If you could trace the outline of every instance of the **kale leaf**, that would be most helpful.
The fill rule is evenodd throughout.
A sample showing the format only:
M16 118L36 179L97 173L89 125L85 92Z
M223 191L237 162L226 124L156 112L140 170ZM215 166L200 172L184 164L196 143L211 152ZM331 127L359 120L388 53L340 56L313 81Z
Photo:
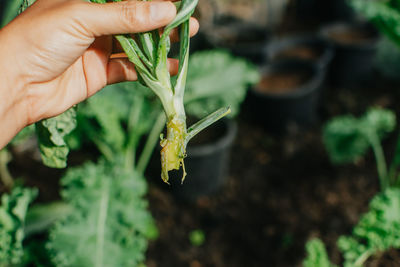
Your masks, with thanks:
M50 232L50 239L48 246L54 264L58 266L135 266L144 261L145 257L144 253L147 247L147 239L157 237L157 232L153 220L147 209L148 203L142 198L147 190L146 182L140 174L120 166L123 164L101 162L97 164L87 163L81 167L69 169L62 181L63 186L62 197L73 209L69 216L57 223Z
M22 244L24 237L24 231L25 219L29 204L33 201L37 194L37 190L24 188L15 187L10 194L3 194L1 198L0 215L0 266L8 266L18 264L21 262L23 254L23 249Z
M69 152L69 148L64 139L66 135L72 132L76 126L76 113L75 108L71 108L71 109L56 117L44 120L36 123L36 130L38 138L42 159L44 164L50 167L57 168L65 168L67 165L67 157Z

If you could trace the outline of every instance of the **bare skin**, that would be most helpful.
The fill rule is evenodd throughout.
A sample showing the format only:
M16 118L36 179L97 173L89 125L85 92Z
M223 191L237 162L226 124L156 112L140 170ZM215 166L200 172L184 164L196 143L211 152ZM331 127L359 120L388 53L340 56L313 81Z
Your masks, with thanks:
M143 32L163 27L173 20L176 14L176 7L169 1L154 1L148 2L128 1L109 3L103 5L90 3L83 0L37 0L37 2L0 31L0 81L0 148L4 147L22 128L43 119L58 115L80 102L93 95L106 85L123 81L134 81L138 78L133 64L129 62L124 54L114 54L119 52L112 39L112 34ZM172 59L169 61L170 73L175 74L178 68L178 62ZM191 36L198 31L198 21L191 19ZM177 39L177 32L171 34L172 41Z

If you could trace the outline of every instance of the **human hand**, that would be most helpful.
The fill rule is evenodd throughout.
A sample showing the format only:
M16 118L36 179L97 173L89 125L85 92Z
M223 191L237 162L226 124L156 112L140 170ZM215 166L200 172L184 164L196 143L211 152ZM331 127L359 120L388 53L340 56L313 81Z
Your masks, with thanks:
M0 75L2 82L0 86L0 122L2 130L0 132L0 148L6 144L16 133L24 127L45 118L56 116L76 104L91 96L108 84L129 80L132 81L138 79L133 64L125 57L115 57L111 55L115 50L111 34L143 32L163 27L173 20L176 14L176 7L169 1L153 1L149 2L125 1L100 5L86 2L82 0L37 0L37 2L0 31ZM197 20L191 19L191 36L199 30ZM171 74L177 72L178 64L176 60L169 60ZM174 33L172 39L178 38Z

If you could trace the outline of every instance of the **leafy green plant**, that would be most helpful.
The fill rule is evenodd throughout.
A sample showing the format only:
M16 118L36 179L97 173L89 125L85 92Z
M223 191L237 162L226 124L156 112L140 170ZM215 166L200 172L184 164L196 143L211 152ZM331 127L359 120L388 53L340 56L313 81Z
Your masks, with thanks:
M162 147L161 154L162 178L167 184L169 179L168 172L171 170L178 170L183 167L182 182L186 175L184 168L184 160L187 143L199 132L217 120L221 118L230 112L229 108L223 108L210 115L187 129L186 124L186 116L184 108L184 94L188 69L190 36L189 35L189 19L193 12L199 0L183 0L177 3L178 8L178 12L174 20L164 28L164 31L160 37L158 30L150 32L135 34L133 38L131 35L117 35L116 38L119 42L130 60L134 64L142 83L151 89L160 99L167 117L167 131L166 138L162 138L160 143ZM169 35L173 29L179 27L180 33L180 40L179 69L176 81L172 83L168 69L167 62L170 45ZM92 2L101 3L106 3L106 0L91 0Z
M340 116L333 119L325 125L323 132L323 140L331 160L335 163L342 163L353 162L364 156L368 149L371 147L374 153L378 170L381 188L383 190L397 183L397 168L400 163L400 149L399 145L396 153L396 157L388 170L381 143L381 141L386 135L394 130L396 123L396 115L391 111L378 108L370 108L363 117L357 118L351 115Z
M21 263L23 252L23 248L22 243L25 235L24 230L25 220L28 207L37 194L37 190L33 189L24 189L17 187L14 188L10 194L3 194L1 198L0 215L0 266L12 266Z
M363 264L369 257L378 253L386 251L392 248L396 249L400 248L400 190L396 188L392 188L374 197L370 204L369 211L361 217L360 221L354 228L351 236L343 236L338 239L338 247L342 252L345 260L344 267L357 266L362 266Z
M374 197L370 203L369 207L369 211L362 216L358 224L354 227L351 235L347 236L341 236L338 241L337 244L344 258L343 267L359 267L364 266L365 262L371 257L376 256L392 248L396 249L400 249L400 189L396 188L390 188ZM307 257L303 263L304 267L335 266L330 263L323 242L317 239L309 241L306 245Z

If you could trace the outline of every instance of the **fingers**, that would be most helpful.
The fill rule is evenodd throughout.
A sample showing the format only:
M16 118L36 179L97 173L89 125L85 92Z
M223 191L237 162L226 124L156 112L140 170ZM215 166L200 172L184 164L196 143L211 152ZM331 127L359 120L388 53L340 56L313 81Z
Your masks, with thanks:
M199 23L195 18L191 17L189 22L190 28L190 36L193 37L198 32L199 28ZM179 32L178 28L174 28L170 34L171 42L178 42L179 40Z
M133 64L128 60L124 54L117 55L113 55L108 64L107 75L107 84L111 84L126 81L136 81L138 77ZM178 73L179 65L178 60L174 59L168 59L168 65L171 75L175 75Z
M79 22L89 36L94 37L105 35L142 32L153 30L164 26L173 20L176 15L176 7L169 1L152 1L148 2L136 1L123 1L104 4L83 3L85 8L81 8L82 15L77 15Z
M198 33L199 28L199 24L198 20L192 17L191 16L189 24L190 26L190 37L192 37ZM170 36L171 42L178 42L179 40L179 30L176 28L174 28L171 33ZM114 39L113 42L113 53L118 53L123 52L123 51L118 41ZM163 0L158 0L161 1Z

